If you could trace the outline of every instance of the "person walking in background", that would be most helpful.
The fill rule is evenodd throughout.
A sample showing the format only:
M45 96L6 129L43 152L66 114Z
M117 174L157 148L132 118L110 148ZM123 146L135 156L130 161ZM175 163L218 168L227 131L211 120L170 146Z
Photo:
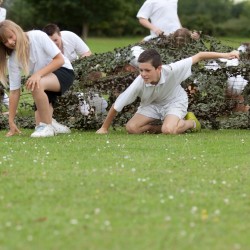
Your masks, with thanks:
M21 89L21 77L24 73L28 78L25 84L28 91L31 91L36 107L35 115L36 125L35 132L31 133L31 137L44 137L53 136L57 133L67 133L71 131L68 128L52 120L53 108L52 104L56 101L57 96L62 95L73 84L74 76L73 68L68 59L64 57L58 48L49 38L44 32L37 30L33 30L25 33L20 26L9 20L5 20L0 23L0 81L6 86L7 82L6 71L9 75L10 98L9 105L9 131L5 136L12 136L21 132L16 125L15 120Z
M5 8L0 7L0 18L0 22L4 21L6 18L6 16L7 12ZM3 1L4 0L0 0L0 6L2 5Z
M158 36L162 34L167 35L174 32L178 29L182 27L181 23L178 16L178 0L146 0L139 10L137 14L137 18L139 19L139 23L144 27L150 30L150 35L142 40L147 41Z
M43 30L51 39L58 47L61 51L71 62L79 58L90 56L92 53L89 48L85 43L79 36L74 33L70 31L60 31L60 28L55 24L47 24L43 29Z
M100 129L95 133L102 134L107 134L110 126L117 113L121 111L125 106L130 104L135 101L138 96L141 100L140 105L135 115L130 119L126 125L127 132L131 134L152 133L175 134L179 134L189 130L198 131L201 129L201 125L193 113L187 112L188 104L188 97L186 91L182 88L181 83L191 75L191 69L192 65L202 60L224 58L228 59L239 58L239 52L235 51L228 53L206 52L200 52L193 56L167 65L162 65L161 55L154 49L148 49L141 53L138 59L140 74L133 82L123 93L119 95L109 112ZM163 120L163 125L157 125L153 123L158 120Z

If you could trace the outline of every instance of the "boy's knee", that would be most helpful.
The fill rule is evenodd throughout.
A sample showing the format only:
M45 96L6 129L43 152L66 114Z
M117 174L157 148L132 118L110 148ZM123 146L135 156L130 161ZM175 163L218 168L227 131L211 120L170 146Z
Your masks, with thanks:
M162 127L162 133L165 134L178 134L182 133L183 128L185 125L185 124L184 120L179 120L179 121L176 125L172 124L166 124L163 126Z
M177 127L170 126L168 125L164 125L166 126L162 126L162 133L165 134L177 134Z
M125 127L127 132L131 134L137 134L138 132L138 128L134 123L130 123L128 122Z

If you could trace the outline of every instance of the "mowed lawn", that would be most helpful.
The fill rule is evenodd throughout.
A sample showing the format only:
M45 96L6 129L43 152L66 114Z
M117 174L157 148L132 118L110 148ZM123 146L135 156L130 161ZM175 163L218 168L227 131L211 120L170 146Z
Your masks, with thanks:
M199 133L189 133L174 136L158 135L128 135L123 128L117 128L106 135L98 135L93 131L73 131L68 135L62 135L51 138L30 138L31 130L22 129L22 135L9 138L5 138L6 130L0 131L0 212L0 250L69 250L185 250L250 250L249 230L250 226L250 187L249 183L250 173L250 130L203 130ZM112 47L106 40L94 38L95 45L100 44L99 49L87 42L93 52L98 53L137 42L131 39L112 39Z
M230 130L212 131L204 130L200 133L192 133L174 136L156 135L127 135L123 129L110 130L110 135L98 135L93 131L82 132L76 131L69 135L63 135L52 138L36 139L29 137L31 130L25 130L22 135L10 138L4 138L4 131L1 131L0 186L0 249L23 249L27 250L40 249L53 249L128 250L158 250L173 249L208 250L249 249L250 241L248 233L250 226L249 216L250 212L249 196L250 192L249 178L250 170L249 156L250 152L250 133L246 130Z
M143 37L135 37L115 38L99 38L89 37L91 38L87 38L85 42L86 42L94 54L95 53L101 53L111 51L115 48L126 47L124 46L132 45L141 41ZM242 38L236 37L218 37L218 40L222 41L223 44L232 46L236 49L239 47L242 42L250 42L250 38L245 38L247 37Z

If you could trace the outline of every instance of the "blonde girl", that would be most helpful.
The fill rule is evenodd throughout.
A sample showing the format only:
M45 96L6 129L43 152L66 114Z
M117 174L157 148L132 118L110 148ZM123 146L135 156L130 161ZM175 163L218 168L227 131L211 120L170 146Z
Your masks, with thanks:
M57 133L68 133L67 127L65 128L67 131L63 131L63 126L55 121L52 123L53 104L56 100L57 96L62 95L72 85L74 78L73 68L69 60L65 58L57 47L44 32L37 30L33 30L25 33L20 26L10 20L6 20L0 23L0 81L6 85L8 81L10 90L9 121L9 130L6 136L12 136L21 133L15 123L15 118L20 96L21 82L21 77L23 72L28 78L25 84L27 90L31 91L36 107L35 115L36 125L35 132L31 134L31 137L42 137L53 136ZM8 71L9 79L5 78Z

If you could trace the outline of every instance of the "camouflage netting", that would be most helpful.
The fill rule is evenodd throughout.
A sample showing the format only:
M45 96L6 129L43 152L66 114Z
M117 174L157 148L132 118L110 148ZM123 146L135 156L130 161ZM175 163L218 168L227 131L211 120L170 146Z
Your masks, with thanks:
M107 99L108 103L107 111L118 95L129 86L138 74L137 70L129 65L131 58L131 50L132 46L138 45L144 48L156 48L161 55L164 65L193 55L201 51L209 51L228 52L236 48L234 48L224 45L219 41L212 37L203 35L199 40L190 40L185 46L171 36L158 38L142 44L135 44L122 48L118 48L111 52L96 54L90 57L75 61L73 65L75 70L76 78L73 86L64 96L60 97L58 102L54 110L54 117L59 121L72 128L83 130L96 129L100 127L106 114L96 112L96 108L90 103L95 93ZM250 104L250 84L247 84L242 93L237 93L230 91L227 86L228 77L240 75L249 82L250 73L249 52L241 53L241 58L239 66L227 67L225 62L217 61L220 67L216 70L206 70L204 61L192 67L193 75L182 84L189 96L189 111L193 111L202 124L203 128L210 128L214 129L225 128L233 128L246 129L250 128L250 116L246 106ZM127 121L135 112L139 104L139 100L126 107L119 113L114 122L113 126L123 126ZM17 122L21 127L30 128L34 128L34 118L29 116L25 116L20 112L17 118ZM86 115L82 114L79 107L83 100L90 105L90 112ZM0 116L0 128L7 128L7 121L6 117ZM30 101L22 102L22 109L31 109Z

